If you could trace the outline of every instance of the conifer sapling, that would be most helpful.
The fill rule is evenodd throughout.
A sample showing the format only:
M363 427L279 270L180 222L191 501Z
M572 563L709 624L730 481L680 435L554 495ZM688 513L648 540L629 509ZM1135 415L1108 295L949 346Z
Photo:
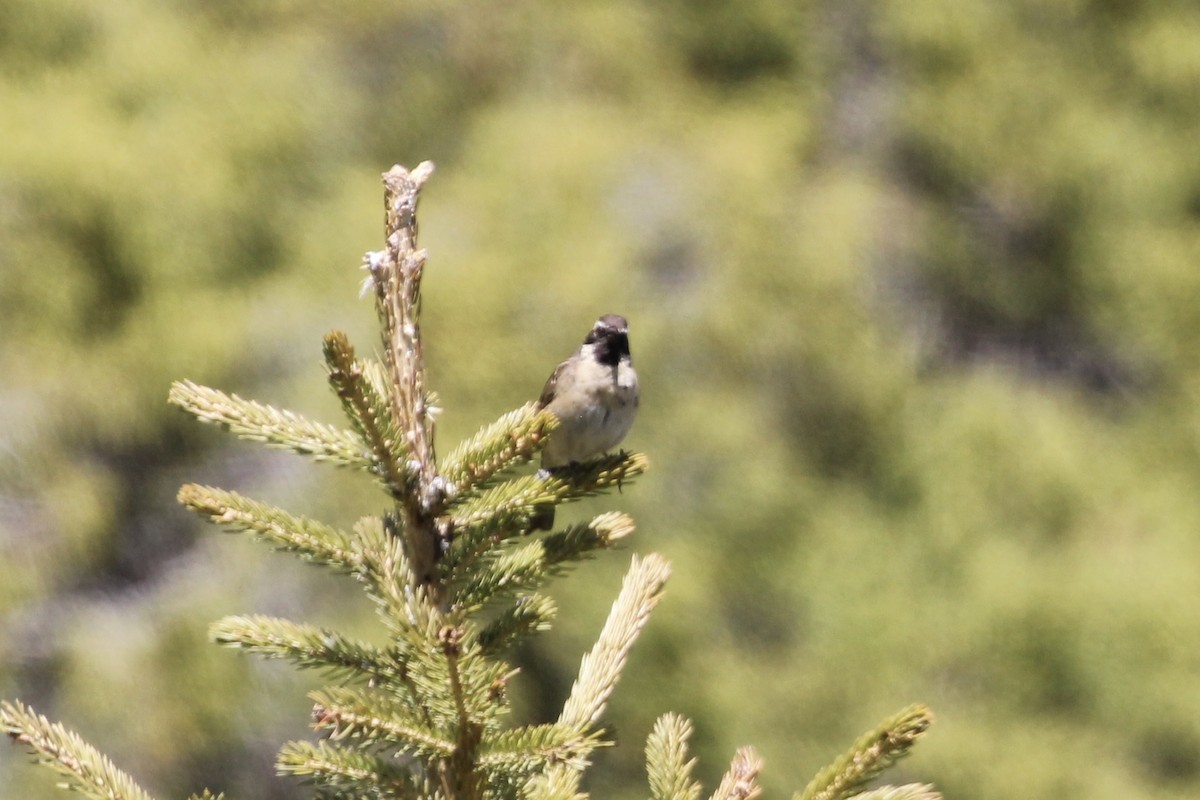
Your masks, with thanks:
M504 414L438 460L435 449L435 397L426 382L419 312L426 253L417 247L416 201L433 168L427 161L411 171L397 165L385 174L386 245L363 259L381 328L381 359L361 357L341 331L323 339L328 379L344 410L349 427L334 426L185 380L171 386L170 403L246 438L370 474L382 490L381 507L346 531L224 489L188 483L179 491L179 502L205 519L358 581L376 609L383 634L372 643L324 627L252 613L227 617L211 625L211 636L217 644L323 671L333 682L310 695L318 741L288 741L277 754L277 771L309 781L322 798L562 799L583 797L579 784L594 749L609 744L600 723L632 647L661 596L671 568L658 554L635 557L595 645L582 659L579 673L557 719L524 725L507 724L507 685L516 673L503 659L510 647L549 626L556 606L540 589L577 563L628 538L635 528L629 515L614 511L537 536L555 505L627 485L648 466L641 453L606 453L626 432L638 397L623 318L603 316L575 358L576 371L565 380L560 370L549 396ZM0 724L9 735L65 777L65 786L92 798L150 800L150 796L94 748L19 702L0 703ZM925 785L885 787L856 795L865 782L906 753L930 724L927 710L916 706L885 722L812 780L796 800L835 800L846 797L929 800L937 795ZM653 800L697 800L702 789L691 777L690 722L668 713L655 726L645 750ZM757 795L760 760L751 748L742 748L712 796L716 800L747 800ZM570 388L584 386L597 375L612 379L617 389L602 401L603 411L580 426ZM552 454L536 474L522 469L540 452ZM206 789L192 798L219 798Z

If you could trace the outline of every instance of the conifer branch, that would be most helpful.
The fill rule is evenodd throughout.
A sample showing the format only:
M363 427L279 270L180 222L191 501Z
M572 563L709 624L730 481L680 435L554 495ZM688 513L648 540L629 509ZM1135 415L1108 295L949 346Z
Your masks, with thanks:
M885 786L850 796L850 800L941 800L942 795L929 784L907 784L899 786Z
M557 418L551 413L538 410L537 404L531 402L502 416L456 447L444 461L443 476L460 500L469 492L477 492L491 485L498 474L510 468L529 461L539 450L547 434L557 426Z
M391 681L404 671L404 662L372 645L345 637L329 629L262 615L224 617L210 626L210 637L219 644L245 650L269 658L287 658L301 668L328 670L347 677L359 676Z
M481 563L467 579L467 584L453 594L453 607L469 611L478 610L502 594L511 594L533 586L546 577L545 551L541 541L535 541L523 547L500 552L492 558Z
M297 413L248 400L188 381L175 381L170 388L168 401L195 416L203 422L224 426L240 438L257 441L342 465L372 470L374 465L363 440L353 432L322 423L310 421Z
M643 453L622 451L602 456L583 463L553 470L549 476L542 475L544 498L537 502L559 502L597 495L615 487L619 491L648 468L649 460Z
M330 742L313 743L293 741L284 745L277 757L276 767L280 773L294 775L324 786L335 787L343 786L358 792L369 792L368 796L380 798L415 797L420 795L420 788L412 770L394 760L358 749L347 748Z
M469 499L454 510L451 527L455 532L453 543L437 565L443 580L454 581L459 579L479 557L495 549L507 540L529 532L533 515L540 512L542 506L596 494L615 486L619 488L644 471L648 463L642 454L622 452L551 474L545 472L505 481ZM627 527L613 522L613 531Z
M588 557L596 551L611 547L634 532L636 528L634 521L630 516L622 512L604 512L586 523L572 525L560 532L546 536L541 540L546 564L551 566Z
M576 769L583 769L587 764L587 754L604 743L595 736L587 734L579 730L552 724L543 724L505 730L489 738L479 757L479 764L481 768L503 772L515 767L530 773L544 769L553 764L563 764Z
M38 762L52 767L65 778L64 787L76 791L94 800L153 800L127 773L114 766L111 761L75 733L56 723L51 722L20 702L0 702L0 726L15 742L27 746Z
M379 549L369 548L364 550L364 569L371 596L377 601L380 619L393 631L392 656L398 670L388 674L376 676L382 684L393 688L393 695L416 713L426 727L434 727L435 721L448 728L457 716L456 709L445 701L449 677L444 659L438 650L430 648L429 643L435 640L441 617L424 592L424 588L410 589L403 579L404 570L390 570L386 565L403 560L402 545L399 539L389 538ZM489 665L490 671L482 675L471 673L473 687L494 680L505 667L498 665Z
M446 559L448 569L447 582L466 581L465 585L453 594L453 606L473 611L498 598L533 588L562 573L562 563L589 557L594 551L609 547L634 531L633 520L620 512L607 512L587 523L575 524L560 532L515 549L492 550L482 563L472 560L467 562L473 569L463 569L459 558Z
M509 607L499 614L485 627L480 631L476 638L483 654L489 656L497 654L521 639L534 633L548 629L557 609L552 599L546 596L535 594L520 597Z
M742 747L737 751L729 769L723 777L711 800L752 800L761 793L761 787L757 782L757 777L764 763L752 747Z
M439 634L439 639L449 638L454 644L443 643L443 648L448 648L441 660L437 677L440 682L439 698L445 698L445 687L456 683L461 689L461 697L452 697L454 703L445 703L444 708L453 710L453 716L446 715L449 722L462 728L468 726L480 726L493 722L503 708L494 694L494 686L504 683L508 665L496 660L483 658L476 637L469 635L468 629L449 626L445 626ZM439 705L435 704L434 708L440 710Z
M926 732L932 722L932 714L922 705L913 705L881 723L877 728L865 734L845 753L815 776L805 789L794 796L794 800L839 800L846 797L909 752L918 739Z
M189 509L208 518L210 522L238 531L246 531L282 550L295 553L304 559L330 565L345 572L357 572L362 565L361 558L349 537L344 533L317 521L292 515L282 509L252 500L233 492L196 484L185 484L178 493L178 501Z
M438 640L441 645L446 664L450 691L454 704L456 739L455 751L451 760L457 790L454 796L477 797L481 778L478 772L476 761L477 751L482 738L482 726L468 711L464 677L461 667L464 633L460 627L446 625L438 633Z
M454 529L459 531L479 525L486 525L497 519L508 519L520 515L527 519L536 506L559 503L595 495L615 487L619 489L644 472L649 463L642 453L622 452L601 457L576 466L506 481L470 498L453 509Z
M339 706L365 710L374 702L382 703L398 719L424 729L429 735L457 741L456 733L470 726L478 726L495 717L502 705L494 688L503 684L508 666L500 662L482 658L479 644L464 637L460 641L458 654L451 658L445 651L447 644L441 639L451 636L452 626L442 625L441 629L404 627L394 641L394 657L397 667L394 671L386 671L369 685L387 691L387 697L362 688L344 687L328 690L336 693L330 696ZM458 690L450 689L457 682Z
M529 532L531 515L529 506L514 501L513 507L491 509L491 513L484 511L470 527L455 529L455 536L447 552L440 560L437 566L441 580L446 583L460 582L482 558L490 553L498 553L503 544L509 540Z
M407 709L393 705L383 694L344 687L332 688L311 692L309 696L315 703L313 714L315 728L329 731L333 739L351 738L370 744L385 744L424 759L448 758L454 753L455 745L453 740L406 715Z
M408 439L406 443L419 464L422 489L432 492L436 469L433 441L433 420L426 391L422 341L419 324L420 286L427 254L417 248L417 224L416 213L420 190L435 168L431 162L422 162L411 172L396 164L383 176L386 198L386 249L368 263L376 291L376 300L384 336L383 343L391 376L394 382L392 399L395 418ZM430 498L424 498L427 513L434 508Z
M647 768L652 800L697 800L701 791L700 783L691 780L691 772L696 763L695 759L688 760L687 744L693 732L691 722L671 712L658 719L647 742L646 751Z
M587 800L587 795L580 792L579 788L582 771L571 766L562 763L551 767L544 772L531 778L524 787L521 795L532 800Z
M502 482L477 495L467 497L463 503L452 510L453 527L456 533L455 547L469 534L471 528L477 527L496 530L506 529L507 535L517 535L524 532L519 526L527 528L528 517L534 505L554 496L545 489L545 479L531 475Z
M376 601L382 621L394 632L401 633L413 630L425 630L434 625L433 608L421 587L411 588L416 585L405 551L404 540L397 534L395 518L389 515L381 519L377 517L364 517L354 526L358 539L359 574L366 584L371 597Z
M642 559L634 557L621 589L595 646L582 660L580 671L559 719L559 724L589 729L596 723L603 711L625 664L629 651L661 596L662 589L670 573L669 562L653 552Z
M387 396L379 393L374 383L367 376L369 367L355 359L354 351L345 334L339 331L333 331L324 337L324 351L330 383L342 404L343 408L362 440L368 443L373 456L372 472L377 475L395 498L402 498L413 476L403 436L398 431Z
M375 292L376 308L381 324L383 345L391 383L392 416L402 436L405 450L415 462L416 487L399 498L404 518L403 533L409 544L408 554L415 577L422 584L436 581L433 569L440 532L434 522L446 498L445 481L438 475L434 447L434 411L426 388L422 341L418 318L421 282L426 258L425 251L417 249L417 228L416 211L420 190L434 169L432 163L425 161L410 172L398 164L384 174L386 217L386 249L368 253L365 260Z

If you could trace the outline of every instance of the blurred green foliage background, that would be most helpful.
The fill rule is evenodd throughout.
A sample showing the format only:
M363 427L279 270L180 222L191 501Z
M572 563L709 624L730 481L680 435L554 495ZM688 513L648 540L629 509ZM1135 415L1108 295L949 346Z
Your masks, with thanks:
M1131 800L1200 796L1200 9L1193 0L908 0L506 2L5 0L0 14L0 697L18 697L74 727L164 797L210 787L236 797L297 798L304 789L271 775L277 744L308 735L305 690L319 679L228 653L206 642L206 624L226 613L269 612L375 634L370 610L355 588L191 519L173 500L182 481L210 482L343 525L384 505L370 481L230 439L166 406L168 382L184 377L338 423L320 364L320 335L341 327L366 351L376 343L370 302L356 300L359 257L381 240L381 172L393 163L438 162L424 197L425 329L432 382L444 401L440 449L530 398L601 312L627 314L645 397L629 446L648 452L654 468L631 490L572 508L566 518L620 506L641 522L631 549L664 552L676 574L610 708L620 746L601 754L589 784L599 797L643 797L642 747L655 717L670 709L695 718L699 774L710 790L738 744L755 744L767 759L767 790L790 793L873 723L914 700L933 706L939 723L893 780L933 780L956 800L1078 797ZM561 622L520 658L517 717L545 718L561 700L618 587L629 553L604 557L555 589ZM51 774L0 747L0 795L36 799L56 796Z

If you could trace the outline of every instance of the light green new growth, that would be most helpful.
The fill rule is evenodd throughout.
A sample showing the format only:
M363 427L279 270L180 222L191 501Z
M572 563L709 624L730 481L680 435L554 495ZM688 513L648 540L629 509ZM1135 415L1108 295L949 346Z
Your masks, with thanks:
M373 375L379 372L377 362L366 363L355 359L354 350L344 333L335 330L324 337L324 351L330 384L341 402L344 410L361 439L368 443L372 457L370 469L394 496L402 496L413 476L403 436L397 427L392 415L392 410Z
M550 413L538 410L536 403L530 402L515 410L507 413L455 448L445 459L443 475L460 496L489 487L501 473L530 460L544 442L545 438L557 425L557 419Z
M907 784L899 786L886 786L854 795L849 800L940 800L942 795L936 791L929 784Z
M351 431L308 420L296 413L248 400L188 381L178 381L172 384L168 397L169 402L191 413L202 421L222 425L241 438L284 448L322 460L369 470L373 465L363 439Z
M651 790L651 800L697 800L701 791L699 783L691 780L690 773L696 761L687 759L687 742L692 732L692 726L688 720L673 714L666 714L658 720L648 740L646 749L647 769ZM729 768L712 796L712 800L751 800L762 791L756 780L763 763L752 748L744 747L738 750Z
M762 761L752 747L742 747L736 753L730 767L724 775L717 789L712 796L712 800L751 800L762 792L756 778L762 767Z
M433 760L448 758L454 754L456 746L454 739L438 729L427 709L417 709L382 692L370 689L346 687L331 687L310 693L309 697L314 701L314 727L328 731L335 741L350 739L366 745L380 744L387 745L389 749Z
M818 774L803 791L795 796L794 800L839 800L848 796L892 764L909 753L912 747L932 723L932 714L923 705L913 705L884 721L875 729L865 734L844 754Z
M473 610L497 599L537 587L563 571L562 566L565 562L586 558L599 549L606 548L634 531L633 521L627 515L610 512L597 517L590 523L572 525L562 531L531 542L523 547L495 549L482 562L470 561L475 570L468 574L463 570L451 570L446 579L454 581L461 575L465 585L456 593L456 603L463 608Z
M587 734L580 730L558 725L545 724L507 730L498 734L486 744L480 756L480 764L485 770L509 767L531 772L535 769L543 769L553 764L560 764L583 770L587 765L586 757L594 748L606 744L594 734Z
M370 644L349 638L329 629L262 615L226 617L210 626L209 635L216 643L245 650L269 658L289 659L299 667L324 670L341 677L370 676L378 680L397 675L403 670L403 662Z
M418 795L419 789L411 771L391 757L375 755L356 748L346 747L327 741L314 743L293 741L286 744L278 755L276 764L280 773L315 779L332 788L346 787L362 793L368 797L406 797Z
M501 612L479 632L477 640L484 654L489 656L499 654L524 637L549 629L551 622L556 615L558 609L551 598L536 594L526 594L520 596L508 607Z
M27 746L41 763L51 766L65 778L63 786L95 800L152 800L151 796L139 787L130 776L117 768L103 755L73 732L56 723L52 723L19 702L0 702L0 727L18 743Z
M361 568L362 560L348 535L318 521L292 515L284 510L249 499L234 492L193 484L186 484L179 490L178 501L189 509L205 516L214 523L238 531L246 531L282 550L295 553L304 559L334 566L344 571L353 572Z
M411 172L397 166L384 175L387 223L385 248L365 256L382 332L385 360L359 359L345 334L334 331L323 339L328 377L352 430L307 421L299 415L184 381L172 385L169 400L204 421L221 424L240 436L334 463L365 469L383 485L382 508L361 517L349 532L222 489L194 484L182 486L178 500L204 519L358 580L383 624L377 644L326 627L255 614L228 616L212 625L209 635L218 644L327 673L337 683L311 693L313 726L323 740L287 742L278 753L277 770L311 783L324 798L448 800L584 800L580 779L595 748L609 745L601 721L634 644L661 596L671 568L657 553L634 558L594 647L586 654L556 722L521 724L509 721L508 685L519 673L503 660L504 651L550 626L556 604L539 590L570 567L627 539L636 527L628 514L610 511L546 534L531 530L548 507L626 487L648 467L643 454L619 452L548 472L526 466L556 429L557 419L530 402L483 427L439 464L434 447L435 397L426 385L418 312L425 252L416 248L416 199L433 166L425 163ZM66 776L68 787L102 800L151 800L133 781L75 735L17 703L2 703L0 721L9 735ZM929 724L929 712L915 706L869 734L816 778L797 800L842 800L906 752ZM659 719L646 747L651 800L698 800L702 788L692 778L687 749L692 723L671 713ZM741 748L712 796L713 800L753 800L762 763L751 748ZM930 787L914 785L866 791L858 800L934 800ZM207 790L192 800L220 799Z
M591 651L583 657L579 673L559 719L559 724L588 729L598 721L624 667L628 653L658 601L670 571L668 562L653 552L642 559L635 557L597 642Z
M675 714L666 714L657 721L647 743L646 754L651 800L697 800L701 791L701 785L691 779L691 772L696 762L688 759L687 743L692 734L692 725L689 721Z
M643 454L622 452L597 458L570 470L563 470L552 475L540 474L508 480L477 495L470 496L450 506L454 524L459 529L470 529L529 516L536 506L548 503L560 503L602 493L612 488L620 488L631 483L633 479L644 472L649 463Z
M563 765L554 767L542 774L531 778L522 789L522 796L531 800L585 800L588 796L580 792L579 784L582 771Z

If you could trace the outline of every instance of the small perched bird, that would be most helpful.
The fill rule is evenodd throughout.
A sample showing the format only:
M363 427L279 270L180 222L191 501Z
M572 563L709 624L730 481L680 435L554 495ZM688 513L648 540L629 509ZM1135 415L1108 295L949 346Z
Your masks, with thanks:
M615 314L606 314L597 321L578 350L556 368L545 385L537 406L554 414L559 422L542 451L542 468L548 470L569 466L611 449L621 442L632 426L639 400L638 378L632 363L626 318ZM553 507L539 511L534 520L534 529L548 529L553 523Z

